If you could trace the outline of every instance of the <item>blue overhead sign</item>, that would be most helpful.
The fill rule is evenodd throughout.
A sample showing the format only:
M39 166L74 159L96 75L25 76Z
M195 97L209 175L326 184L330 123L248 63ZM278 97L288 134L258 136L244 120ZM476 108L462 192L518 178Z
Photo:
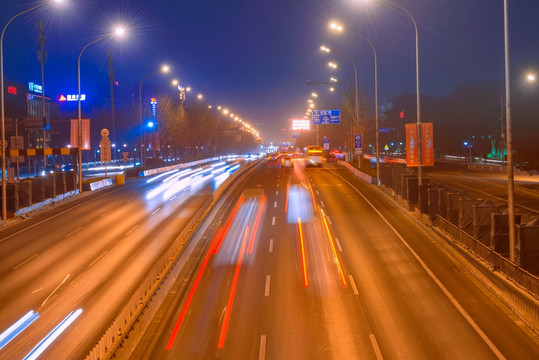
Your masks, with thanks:
M390 132L390 128L379 128L379 132L382 133L388 133Z
M312 115L312 124L314 125L327 124L340 124L340 110L313 110Z

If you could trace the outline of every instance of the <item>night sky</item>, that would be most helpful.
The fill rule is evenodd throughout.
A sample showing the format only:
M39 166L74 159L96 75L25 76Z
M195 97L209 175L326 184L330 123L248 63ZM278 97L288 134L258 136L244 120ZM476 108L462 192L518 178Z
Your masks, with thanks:
M9 26L4 39L4 79L25 84L29 81L40 83L40 65L36 59L37 41L36 21L42 17L46 24L48 59L45 70L46 95L54 97L61 93L76 93L77 56L85 44L106 34L114 24L125 23L129 32L124 40L106 40L87 48L82 61L82 91L91 95L102 84L108 84L107 51L113 45L116 78L124 88L135 89L142 78L167 62L173 69L170 75L157 75L147 80L150 88L164 87L173 77L203 94L208 104L225 106L252 124L264 123L258 127L265 141L283 141L281 129L288 127L288 118L303 118L308 96L313 90L332 97L325 87L308 86L305 81L328 81L330 76L342 78L351 72L345 59L318 51L322 44L353 57L359 68L359 87L373 99L373 55L367 44L350 36L331 34L327 26L330 20L339 20L346 28L372 39L378 51L380 99L415 92L415 39L411 22L401 11L377 4L377 0L211 0L107 0L65 0L62 6L47 6L18 18ZM420 35L421 89L423 93L439 97L458 85L486 80L503 83L503 0L402 0L398 2L413 13L418 23ZM525 71L539 69L539 0L510 0L510 23L512 80L518 87ZM0 0L0 25L4 26L10 17L40 2L25 0ZM329 60L335 60L344 70L332 73L326 65Z

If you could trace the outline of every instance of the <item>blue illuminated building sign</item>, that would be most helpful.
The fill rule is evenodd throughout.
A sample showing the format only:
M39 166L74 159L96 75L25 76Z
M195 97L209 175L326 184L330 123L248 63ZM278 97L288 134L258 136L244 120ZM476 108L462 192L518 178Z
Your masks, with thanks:
M32 82L29 82L28 84L28 88L30 92L32 92L36 94L42 94L43 92L43 87L40 85L36 84Z

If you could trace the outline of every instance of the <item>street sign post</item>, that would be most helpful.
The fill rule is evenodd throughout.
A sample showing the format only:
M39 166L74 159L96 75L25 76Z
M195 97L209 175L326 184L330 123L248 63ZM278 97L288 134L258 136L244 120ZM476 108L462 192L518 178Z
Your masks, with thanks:
M312 115L312 124L314 125L329 124L340 124L340 110L313 110Z
M329 140L327 136L324 136L323 140L323 144L324 150L329 150Z
M361 134L357 134L354 136L355 144L355 153L358 154L362 154L362 136Z

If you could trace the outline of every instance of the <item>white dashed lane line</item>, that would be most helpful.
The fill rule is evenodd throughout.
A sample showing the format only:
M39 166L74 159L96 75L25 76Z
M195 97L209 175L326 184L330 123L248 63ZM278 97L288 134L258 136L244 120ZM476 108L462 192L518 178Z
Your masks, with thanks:
M278 207L277 206L277 201L275 201L274 204L274 208Z
M273 239L270 239L269 250L269 252L273 252Z
M272 219L272 225L275 225L276 221L276 219L274 216Z
M269 296L270 294L270 290L271 276L269 275L266 276L265 292L265 296Z
M350 284L351 284L353 291L355 295L359 295L359 293L354 280L352 276L353 275L349 275Z
M78 227L78 228L72 231L64 236L66 238L70 236L78 231L82 229L82 227Z
M320 201L321 206L324 207L325 207L325 205L323 201Z
M343 251L342 247L338 238L335 238L337 245L338 248L340 252L344 252Z
M22 266L30 261L37 256L38 256L38 253L36 253L34 254L25 260L14 267L11 269L16 270Z

